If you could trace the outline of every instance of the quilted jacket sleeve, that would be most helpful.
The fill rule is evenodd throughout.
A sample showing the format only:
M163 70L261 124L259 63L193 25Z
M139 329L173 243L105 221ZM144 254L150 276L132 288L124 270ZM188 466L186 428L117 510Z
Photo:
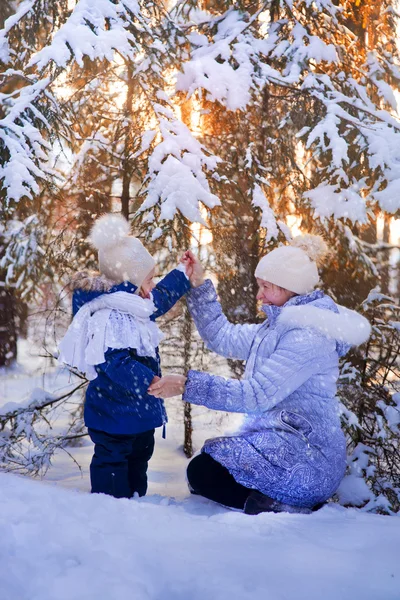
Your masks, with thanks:
M247 360L253 340L260 325L255 324L237 325L230 323L223 313L221 306L217 299L217 295L214 286L210 280L206 280L202 285L196 288L192 288L187 298L188 307L192 317L201 336L209 349L225 357L243 360Z
M312 375L325 370L330 366L337 364L338 359L335 347L335 342L309 329L292 329L282 336L274 353L263 362L261 368L253 374L251 378L242 380L228 379L196 371L189 371L183 399L188 402L205 406L211 409L243 413L262 413L272 408L303 385Z

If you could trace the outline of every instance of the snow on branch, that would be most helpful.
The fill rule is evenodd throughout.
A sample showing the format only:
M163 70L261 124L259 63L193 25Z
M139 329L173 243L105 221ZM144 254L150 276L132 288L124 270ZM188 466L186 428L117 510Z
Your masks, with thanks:
M229 110L245 109L250 100L250 90L256 84L257 66L263 46L260 42L255 43L254 37L244 31L249 24L240 12L235 10L229 10L223 20L218 21L217 30L214 36L209 39L204 35L200 36L193 35L189 38L194 48L190 60L184 63L182 72L177 75L177 91L186 91L190 97L196 90L205 90L209 100L222 102Z
M372 335L364 349L355 350L356 361L347 359L342 363L338 387L338 395L342 402L342 424L347 435L348 447L348 471L337 492L339 500L342 504L363 507L364 510L392 514L400 509L399 465L400 461L399 443L400 427L399 351L400 347L399 307L395 300L374 289L362 304L361 311L368 319L372 326Z
M49 115L56 110L54 98L46 90L49 83L48 78L27 86L21 89L18 96L9 97L10 108L8 113L0 122L0 152L6 158L0 166L0 179L3 188L6 192L6 200L4 206L6 210L10 209L12 201L17 202L25 196L31 199L34 195L40 192L39 181L44 180L48 177L53 178L55 174L49 164L49 155L51 151L51 145L46 137L50 137L52 127L45 113Z
M80 401L73 397L86 386L87 381L82 381L62 395L57 397L41 389L34 389L28 398L20 404L8 403L1 408L0 415L0 470L36 475L44 474L51 464L51 460L56 450L62 450L68 453L67 447L70 442L86 435L81 429L80 425L81 421L79 412L71 412L71 407L79 407ZM72 418L64 431L53 432L53 420L58 417L64 410Z
M68 123L68 111L73 109L74 103L64 105L66 120L61 112L61 103L48 92L57 82L58 75L70 71L74 64L83 67L85 56L92 61L118 61L131 69L133 78L139 83L139 94L143 93L156 121L148 130L142 132L142 144L131 160L143 155L148 157L147 177L145 181L147 198L142 210L154 207L160 201L160 220L171 220L178 210L189 220L202 222L199 206L199 201L211 209L220 202L210 191L205 171L214 169L218 159L208 155L187 127L176 116L174 107L165 90L170 85L163 73L173 65L175 51L170 40L179 32L171 19L164 19L164 11L150 13L145 2L140 4L134 0L78 0L72 12L50 38L50 42L29 58L24 70L34 74L25 79L26 85L18 94L7 97L8 114L0 123L0 132L3 128L2 142L7 151L0 175L9 202L17 203L23 197L30 199L40 191L40 185L47 179L54 180L54 174L49 167L52 147L50 142L55 123L61 128ZM87 156L110 142L106 134L99 131L92 143L83 143L76 165ZM67 143L76 147L73 130L66 128L62 135ZM12 23L15 28L29 11L20 11ZM51 123L46 116L54 106Z
M71 60L75 60L83 68L83 59L86 55L90 60L104 60L113 61L115 50L126 58L134 59L136 53L134 49L135 41L133 34L129 32L130 11L136 16L140 15L139 6L137 2L125 0L121 2L114 3L109 0L79 0L67 21L55 34L51 44L41 50L33 56L28 64L28 68L35 65L41 70L45 68L52 62L59 67L65 68Z
M26 84L17 95L10 94L2 99L9 108L6 117L0 120L0 133L1 147L5 150L3 162L0 168L0 179L7 198L6 205L12 201L17 202L24 197L31 198L39 192L39 185L48 178L53 179L54 173L49 166L51 156L51 145L48 140L53 136L56 124L63 129L63 116L57 101L49 91L52 85L57 79L58 71L75 61L79 66L83 66L83 57L87 56L90 60L113 60L116 51L122 56L134 60L136 53L134 37L128 27L132 15L139 16L139 5L133 0L126 0L116 3L106 0L79 0L71 14L56 32L49 44L33 55L25 66L27 72L34 70L34 74L27 76L21 72L21 76ZM0 33L0 47L3 51L1 56L3 60L10 60L10 54L6 50L8 33L13 29L23 24L36 2L27 2L22 4L16 15L7 20L4 28ZM48 118L48 112L53 112L51 124ZM13 76L13 72L6 72L5 76ZM71 133L66 131L66 137Z
M39 279L38 275L43 266L43 258L45 253L41 245L40 230L38 219L36 215L32 215L21 221L14 219L7 221L6 225L0 224L0 248L1 252L0 269L5 272L5 283L10 284L14 283L18 289L24 282L23 291L20 297L24 298L31 292L35 282Z
M39 0L25 0L20 4L16 13L8 18L5 23L4 28L0 32L0 61L6 64L10 61L11 55L11 50L9 44L8 37L7 37L10 32L32 9Z
M354 222L367 223L367 215L366 200L359 194L355 188L342 188L338 185L321 184L316 188L305 193L304 197L310 200L311 205L314 209L316 215L323 221L332 217L336 220L348 220Z
M203 169L215 169L218 161L216 157L207 155L201 145L182 122L174 118L173 113L165 110L163 106L155 106L159 120L159 127L162 140L156 146L149 159L147 178L149 182L145 191L146 197L138 212L144 212L158 205L160 212L159 220L172 220L178 210L190 221L205 224L200 212L200 202L211 209L220 204L219 199L210 192L208 181ZM146 220L151 222L154 216L152 211Z
M278 226L273 212L267 199L260 186L257 183L254 187L253 194L252 205L260 209L262 214L260 226L266 229L266 242L268 242L274 238L278 239L279 231Z
M275 93L297 93L317 101L311 127L305 128L299 127L299 138L312 156L313 163L323 180L312 196L316 216L365 223L367 206L377 203L382 210L394 213L400 208L400 122L393 111L398 105L392 88L400 82L400 70L395 58L379 45L366 55L365 64L360 66L352 53L347 51L353 44L355 36L347 27L343 11L330 0L317 1L287 0L279 5L279 18L271 21L262 11L254 18L235 8L218 17L212 16L197 20L193 19L189 38L192 48L189 60L183 64L177 79L177 89L190 95L204 93L209 101L219 102L229 110L247 110L260 100L260 89L282 90ZM319 190L335 190L324 198ZM304 197L309 200L311 191Z

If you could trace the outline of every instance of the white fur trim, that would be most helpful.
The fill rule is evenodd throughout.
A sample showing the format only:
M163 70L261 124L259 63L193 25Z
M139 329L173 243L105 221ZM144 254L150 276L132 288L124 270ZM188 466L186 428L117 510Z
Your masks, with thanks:
M366 318L354 311L338 305L339 313L309 305L303 305L299 306L289 306L283 309L278 319L279 323L303 327L310 327L338 341L344 342L354 346L359 345L367 341L371 333L371 326Z

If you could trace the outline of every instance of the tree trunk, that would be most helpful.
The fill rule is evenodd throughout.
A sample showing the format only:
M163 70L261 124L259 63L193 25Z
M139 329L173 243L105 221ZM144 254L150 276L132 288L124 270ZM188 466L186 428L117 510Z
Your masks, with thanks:
M381 266L380 270L381 276L381 290L383 294L390 295L390 258L391 250L386 249L381 252L380 261ZM390 215L384 214L383 243L389 244L390 238Z
M7 286L4 281L5 277L5 273L0 273L0 366L9 366L17 357L17 339L16 316L16 300L13 289ZM0 28L3 28L6 19L16 12L16 5L10 0L1 0L0 5ZM0 118L5 117L5 110L2 106L2 102L0 100ZM4 83L0 88L0 92L10 92L12 89L6 89ZM0 245L0 260L2 253L2 249ZM9 80L7 85L10 86Z
M193 428L192 424L191 403L184 403L184 443L183 447L184 453L188 459L193 456L193 449L192 438Z
M121 206L121 214L129 221L130 205L130 188L132 176L132 167L130 163L131 143L132 136L131 135L131 122L134 92L133 70L130 64L127 68L127 95L125 107L125 117L126 123L124 144L124 158L122 168L122 183Z
M15 318L16 312L16 301L13 289L5 286L4 282L0 281L0 366L9 366L17 357L17 341L16 322Z
M14 5L14 2L11 2L11 0L2 0L0 4L0 28L3 28L6 19L16 12L16 9Z
M397 263L397 270L396 274L397 278L396 287L396 291L397 301L399 305L400 303L400 254ZM398 241L398 244L400 244L400 238Z
M183 355L184 373L186 374L191 366L192 326L191 317L187 307L185 307L183 331L184 343ZM192 437L193 429L191 409L191 405L188 403L184 403L184 437L183 450L186 457L191 458L193 455L193 444Z

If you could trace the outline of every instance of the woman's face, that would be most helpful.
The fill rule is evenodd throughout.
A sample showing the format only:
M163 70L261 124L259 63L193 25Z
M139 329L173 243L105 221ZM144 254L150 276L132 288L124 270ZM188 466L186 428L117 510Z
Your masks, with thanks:
M283 306L289 299L295 295L294 293L280 287L264 280L257 278L257 283L259 288L257 296L257 300L261 301L263 305L267 304L268 305Z
M139 295L143 298L150 298L150 294L153 289L154 289L155 285L155 283L153 279L155 274L155 268L153 268L151 272L147 275L141 286L139 293Z

